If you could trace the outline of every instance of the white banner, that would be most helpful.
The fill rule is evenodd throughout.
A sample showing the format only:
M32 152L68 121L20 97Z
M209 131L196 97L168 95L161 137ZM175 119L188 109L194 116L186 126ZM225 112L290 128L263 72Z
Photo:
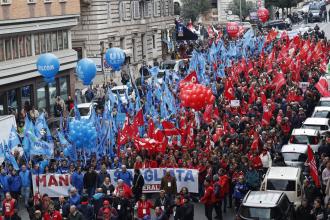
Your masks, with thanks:
M70 183L71 178L71 174L42 174L40 175L32 175L33 189L33 193L39 192L41 195L46 194L50 197L58 197L62 195L66 197L69 195L69 189L72 187Z
M187 187L190 192L194 193L198 193L198 170L193 169L175 168L153 168L151 169L140 169L141 173L144 178L145 184L143 190L144 193L150 193L159 192L160 188L161 180L167 170L171 171L171 175L176 177L177 189L178 193L182 187ZM115 185L117 181L117 177L120 170L109 170L112 182ZM131 172L133 178L134 170L130 168L129 172Z
M177 168L173 169L167 168L154 168L152 169L141 169L141 173L144 178L145 184L143 190L144 193L150 193L159 192L160 188L161 180L167 170L171 171L171 175L176 177L177 189L178 193L182 187L187 187L190 192L194 193L198 193L198 170L192 169ZM39 192L42 194L48 194L49 197L58 197L61 195L68 196L69 189L73 186L70 183L71 178L70 174L44 174L40 175L32 175L33 189L33 193ZM110 174L111 178L111 182L116 186L118 178L117 178L119 170L107 170ZM132 174L132 179L133 177L134 169L127 170Z

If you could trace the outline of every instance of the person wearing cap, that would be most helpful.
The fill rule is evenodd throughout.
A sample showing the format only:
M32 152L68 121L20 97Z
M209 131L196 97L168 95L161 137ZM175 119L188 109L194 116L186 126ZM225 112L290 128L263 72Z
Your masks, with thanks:
M111 206L109 201L108 200L104 200L103 205L98 212L97 216L97 220L103 220L104 218L104 214L107 214L105 215L110 216L110 220L112 217L115 218L118 216L117 210L112 207Z
M133 180L132 175L129 171L127 171L126 165L122 165L121 167L121 171L118 172L118 179L122 179L125 183L126 184L130 187L131 187L132 183Z
M205 215L208 220L212 220L213 202L213 198L214 190L210 180L206 179L204 182L204 189L205 187L204 195L201 197L200 202L204 204L205 208Z
M142 195L140 199L136 204L137 213L138 219L142 219L147 216L150 216L151 212L151 210L149 209L153 208L153 204L148 200L147 200L145 195Z
M156 207L160 207L164 213L169 219L170 215L170 209L171 201L167 198L165 194L165 190L160 190L159 197L156 198L154 206L155 205Z
M177 192L177 189L176 178L172 176L169 170L167 170L164 176L161 180L161 184L160 189L165 191L166 194L169 199L172 200L174 196Z
M94 193L95 193L97 181L98 176L95 170L94 171L94 166L90 166L88 170L88 172L86 172L83 179L85 192L87 193L89 198L91 198Z
M81 212L85 219L93 219L94 217L94 211L93 206L90 205L88 199L88 195L84 194L86 195L83 195L81 201L79 205L77 205L77 209Z

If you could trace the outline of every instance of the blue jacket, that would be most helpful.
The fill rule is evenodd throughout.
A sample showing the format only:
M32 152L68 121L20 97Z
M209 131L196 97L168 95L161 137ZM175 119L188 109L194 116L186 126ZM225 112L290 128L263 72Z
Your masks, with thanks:
M31 187L31 178L30 171L28 170L24 171L25 172L21 171L19 174L19 175L21 179L21 186L24 187Z
M10 176L8 181L9 183L10 191L13 192L20 192L21 184L21 180L20 176L16 175L14 176Z
M243 198L247 192L248 190L248 188L246 184L244 183L237 182L234 188L233 198L234 197L236 199L243 199Z
M3 192L5 193L10 191L9 185L9 181L7 180L9 180L9 176L7 175L5 175L1 174L0 177L0 181L2 193Z
M84 175L81 173L79 174L78 172L74 172L71 177L71 182L72 186L74 186L78 191L82 190L84 186L83 179Z
M73 205L78 206L76 205L80 204L80 199L81 199L79 194L77 193L76 195L72 196L70 196L69 201L70 206Z
M133 181L132 175L129 171L123 172L124 171L120 171L119 173L118 171L118 179L122 179L128 186L132 186L131 185L132 179Z

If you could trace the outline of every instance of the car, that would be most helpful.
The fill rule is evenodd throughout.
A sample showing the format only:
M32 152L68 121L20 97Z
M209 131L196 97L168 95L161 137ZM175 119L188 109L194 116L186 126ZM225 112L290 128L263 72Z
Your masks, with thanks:
M289 144L294 144L307 145L305 146L310 145L312 149L314 152L318 152L318 149L321 143L321 138L320 133L318 130L312 129L305 129L301 128L299 129L293 129L289 140Z
M188 59L181 59L177 60L167 60L161 63L160 68L160 72L165 72L165 70L172 70L176 72L179 72L180 68L183 68L184 67L186 62L188 62Z
M128 102L127 98L125 94L125 92L130 100L131 98L135 99L135 93L133 89L128 87L127 85L119 85L121 86L116 86L112 88L111 89L112 93L115 94L116 102L118 102L118 98L117 94L119 95L120 99L123 104L127 104Z
M91 102L89 103L82 103L77 105L77 107L79 111L81 119L89 119L91 115L92 111L92 109L96 107L97 103ZM74 108L70 111L69 116L70 118L74 118L75 117Z
M286 144L288 145L283 145L281 149L281 153L283 157L284 161L287 166L298 167L303 167L307 159L307 150L308 146L304 144Z
M251 220L260 219L264 220L268 219L277 220L294 220L294 208L293 203L289 200L287 196L284 192L270 191L249 191L242 200L242 204L239 208L238 215L239 218L245 220Z
M270 29L274 28L280 30L286 30L290 28L290 24L287 22L283 20L274 20L266 22L263 26L265 29Z
M325 106L330 107L330 97L321 97L317 106Z
M307 118L303 123L302 128L309 129L314 129L319 131L321 136L328 132L330 130L329 125L329 119L327 118L315 118L309 117L311 118Z
M330 118L330 107L320 106L316 106L314 109L314 111L312 115L312 117L317 118Z
M311 22L316 22L314 21L320 22L322 21L323 13L326 9L326 5L322 2L314 2L309 5L308 16L308 21Z
M272 191L285 192L291 202L293 202L296 207L301 204L302 194L302 175L301 168L297 167L270 167L267 171L262 182L260 190L263 191Z

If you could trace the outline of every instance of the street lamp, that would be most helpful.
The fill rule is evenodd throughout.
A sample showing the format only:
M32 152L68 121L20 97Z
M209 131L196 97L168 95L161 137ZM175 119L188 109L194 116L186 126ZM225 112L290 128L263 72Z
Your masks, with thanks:
M242 0L240 0L240 22L242 22Z
M106 50L104 41L101 41L100 44L100 48L101 52L100 50L101 60L101 64L102 72L104 76L104 84L106 84L106 76L104 70L104 58L105 50Z

